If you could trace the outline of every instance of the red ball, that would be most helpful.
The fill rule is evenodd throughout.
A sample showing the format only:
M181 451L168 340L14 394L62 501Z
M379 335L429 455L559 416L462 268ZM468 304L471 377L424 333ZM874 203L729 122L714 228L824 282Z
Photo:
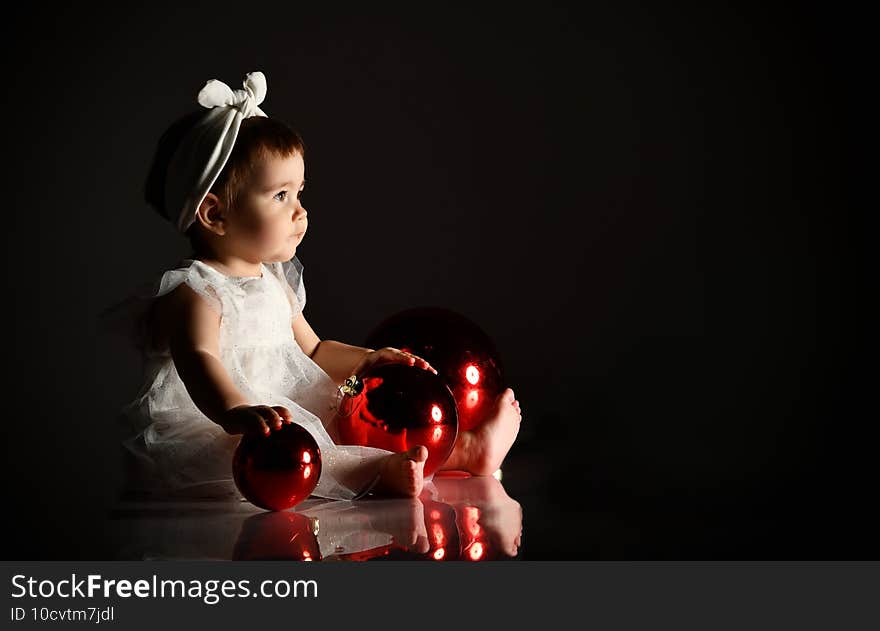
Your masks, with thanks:
M495 399L503 389L503 370L497 349L489 336L475 323L461 314L440 307L419 307L402 311L384 320L368 335L365 346L376 349L388 346L412 353L428 361L445 380L456 400L461 431L472 429L486 418Z
M341 395L335 420L342 443L375 447L400 453L419 444L428 448L428 458L424 466L424 476L431 475L444 463L451 453L457 435L458 417L454 396L441 377L422 368L400 364L386 364L372 367L359 376L364 389L357 395Z
M273 431L267 436L244 435L236 448L233 458L233 475L235 483L242 495L256 506L269 510L281 511L293 507L307 498L316 487L321 473L321 452L314 438L304 427L295 423L281 425L281 429Z

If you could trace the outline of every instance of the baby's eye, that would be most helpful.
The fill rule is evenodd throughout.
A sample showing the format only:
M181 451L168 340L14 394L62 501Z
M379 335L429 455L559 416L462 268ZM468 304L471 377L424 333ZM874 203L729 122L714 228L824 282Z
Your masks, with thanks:
M279 196L284 195L286 199L286 195L290 192L286 190L283 190L278 193L273 198L278 199L278 201L284 201L284 199L279 199ZM299 197L303 194L304 190L305 189L300 189L297 194L297 197Z

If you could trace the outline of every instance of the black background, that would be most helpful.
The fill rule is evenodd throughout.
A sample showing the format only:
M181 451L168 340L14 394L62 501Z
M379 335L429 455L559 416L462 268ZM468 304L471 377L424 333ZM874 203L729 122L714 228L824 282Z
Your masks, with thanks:
M379 320L410 305L437 304L456 310L478 322L495 340L524 414L522 430L505 466L505 487L524 509L523 559L876 559L874 381L866 363L868 317L861 304L866 285L867 189L860 155L867 70L864 18L834 4L835 14L802 3L785 10L698 4L672 7L613 2L586 4L335 6L331 11L300 3L211 3L209 12L180 6L73 5L35 8L5 21L5 323L7 372L2 425L7 452L6 559L104 558L101 523L122 482L114 412L135 395L141 374L136 354L97 331L97 312L188 254L187 243L142 201L141 188L154 144L167 123L196 106L196 92L212 77L238 89L247 71L262 70L269 86L262 109L299 129L307 145L305 202L311 230L297 254L305 266L309 321L321 337L359 345Z

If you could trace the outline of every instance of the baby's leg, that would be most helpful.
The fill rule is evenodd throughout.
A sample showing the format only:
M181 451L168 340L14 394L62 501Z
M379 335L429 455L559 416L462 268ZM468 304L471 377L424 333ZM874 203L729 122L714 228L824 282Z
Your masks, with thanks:
M508 388L499 394L486 419L474 429L460 432L450 456L440 468L442 470L455 470L466 471L476 475L490 475L498 469L517 436L522 418L520 410L512 389Z

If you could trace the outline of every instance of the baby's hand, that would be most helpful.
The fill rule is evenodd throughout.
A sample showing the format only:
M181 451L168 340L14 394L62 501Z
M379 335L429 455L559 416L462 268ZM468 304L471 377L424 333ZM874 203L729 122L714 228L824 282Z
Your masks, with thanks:
M285 424L294 423L291 413L283 406L250 405L240 405L225 411L219 423L228 434L249 434L255 436L267 436L271 431L270 427L279 430Z
M354 370L352 374L360 375L372 367L392 363L401 363L420 367L436 374L438 373L427 361L413 354L391 347L386 347L368 352Z

